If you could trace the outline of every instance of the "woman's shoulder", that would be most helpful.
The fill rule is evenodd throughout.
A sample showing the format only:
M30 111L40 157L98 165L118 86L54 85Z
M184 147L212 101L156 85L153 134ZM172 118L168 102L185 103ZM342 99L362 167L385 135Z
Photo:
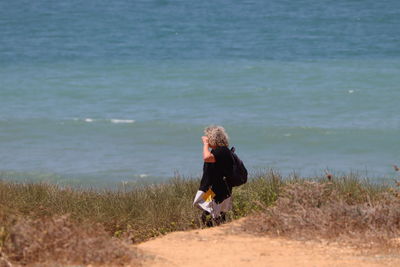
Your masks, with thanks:
M226 146L220 146L216 148L211 151L213 155L217 157L220 156L225 156L230 155L230 149Z
M230 149L226 146L219 146L214 149L212 150L215 151L222 151L227 152L225 151L230 151Z

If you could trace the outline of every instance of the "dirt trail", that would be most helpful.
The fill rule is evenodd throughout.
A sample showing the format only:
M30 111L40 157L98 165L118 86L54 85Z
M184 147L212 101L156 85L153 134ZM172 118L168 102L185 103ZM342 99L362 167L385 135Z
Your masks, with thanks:
M247 234L239 229L240 222L234 222L223 226L206 229L172 233L140 244L135 246L145 255L144 266L202 266L227 266L231 267L239 266L310 266L400 266L400 255L363 255L358 251L351 248L338 245L326 244L315 242L305 242Z

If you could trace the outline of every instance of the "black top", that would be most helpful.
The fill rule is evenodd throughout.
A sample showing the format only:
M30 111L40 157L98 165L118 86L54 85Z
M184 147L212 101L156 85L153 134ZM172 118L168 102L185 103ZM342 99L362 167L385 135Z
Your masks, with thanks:
M216 195L215 198L216 203L220 203L231 195L232 187L228 185L226 181L225 182L224 177L232 175L233 162L230 150L228 147L222 146L212 150L211 151L217 161L214 163L204 163L203 170L203 175L201 181L199 190L206 192L210 187Z

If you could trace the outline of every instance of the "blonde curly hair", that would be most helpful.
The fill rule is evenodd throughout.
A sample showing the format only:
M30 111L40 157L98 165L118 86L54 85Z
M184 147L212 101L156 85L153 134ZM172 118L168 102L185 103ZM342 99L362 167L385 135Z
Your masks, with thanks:
M229 145L229 138L225 130L222 126L214 125L210 125L204 129L204 134L208 137L208 141L211 146L220 146L218 147L224 146L228 147Z

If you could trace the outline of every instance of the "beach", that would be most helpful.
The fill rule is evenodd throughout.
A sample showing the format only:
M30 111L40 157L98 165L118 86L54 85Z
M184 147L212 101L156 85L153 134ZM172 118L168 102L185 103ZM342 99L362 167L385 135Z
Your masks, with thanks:
M212 255L212 260L222 266L395 266L399 265L400 207L400 141L400 107L400 2L396 0L278 1L249 0L240 2L180 0L172 1L121 0L111 1L80 0L62 1L39 0L35 1L0 1L0 266L208 266L198 251ZM202 176L203 165L201 137L206 126L222 124L229 136L229 147L233 146L249 172L249 183L234 189L233 208L228 214L228 223L208 228L202 223L199 211L191 206Z

